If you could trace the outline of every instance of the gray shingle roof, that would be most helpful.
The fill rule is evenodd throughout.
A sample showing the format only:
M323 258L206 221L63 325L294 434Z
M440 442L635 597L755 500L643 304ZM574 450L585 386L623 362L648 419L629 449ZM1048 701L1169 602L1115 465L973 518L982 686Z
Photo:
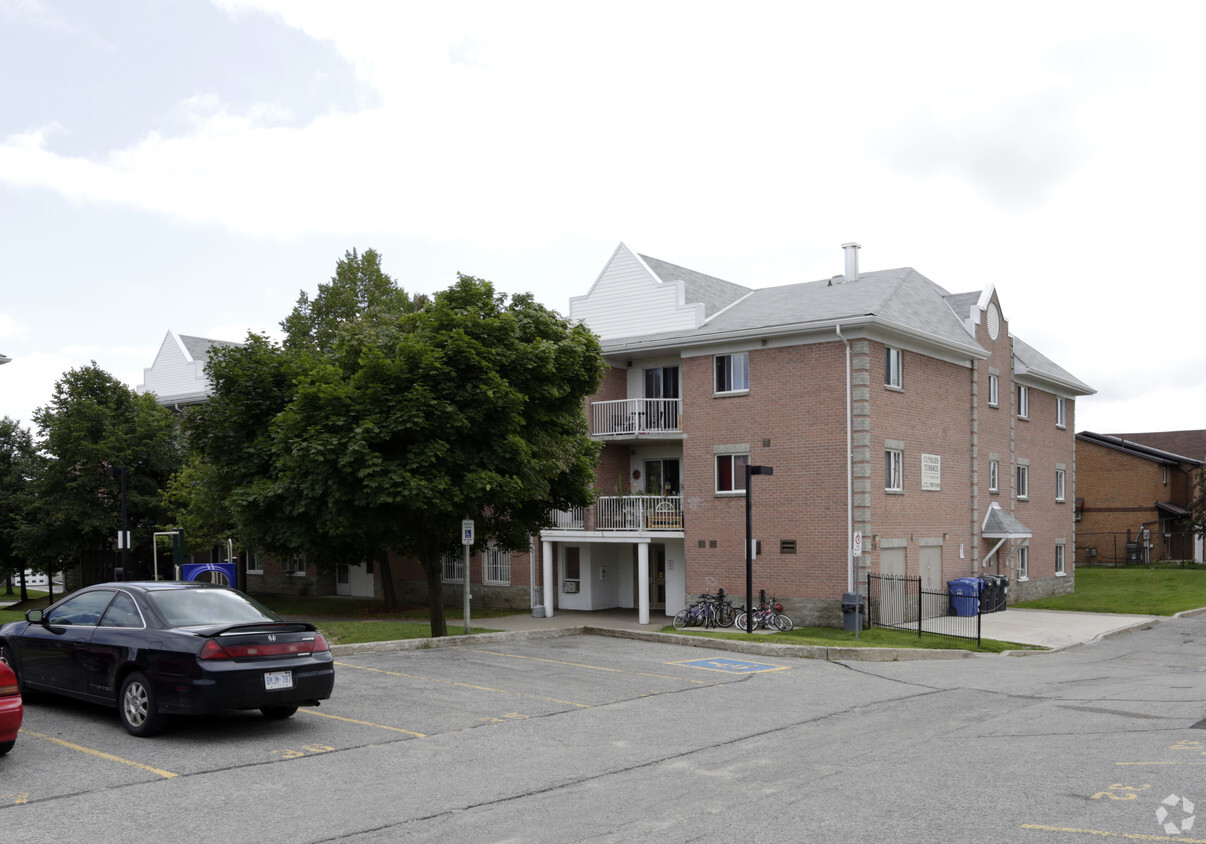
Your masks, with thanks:
M990 507L985 519L981 533L984 538L1032 538L1032 532L1016 518L1002 509L995 501Z
M185 335L179 335L181 341L192 359L203 363L207 361L210 349L214 347L229 347L242 345L238 343Z
M709 317L736 301L752 292L750 288L726 281L647 256L639 256L662 282L683 281L686 298L686 302L704 304L705 316Z

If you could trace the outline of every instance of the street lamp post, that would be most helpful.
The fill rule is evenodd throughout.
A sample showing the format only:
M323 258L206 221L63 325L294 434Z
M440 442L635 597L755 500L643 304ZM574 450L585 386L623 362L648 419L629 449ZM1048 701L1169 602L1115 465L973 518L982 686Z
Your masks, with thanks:
M753 548L752 527L752 491L751 476L756 475L773 475L773 467L761 465L751 465L747 462L745 474L746 532L746 582L747 602L746 606L747 632L752 635L754 628L753 586L752 567Z

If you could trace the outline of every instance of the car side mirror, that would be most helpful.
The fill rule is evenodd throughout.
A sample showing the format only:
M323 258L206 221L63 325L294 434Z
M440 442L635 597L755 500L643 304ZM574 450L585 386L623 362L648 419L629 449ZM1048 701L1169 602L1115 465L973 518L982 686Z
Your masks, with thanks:
M26 612L25 616L27 621L31 623L43 624L45 622L43 610L39 609L31 609Z

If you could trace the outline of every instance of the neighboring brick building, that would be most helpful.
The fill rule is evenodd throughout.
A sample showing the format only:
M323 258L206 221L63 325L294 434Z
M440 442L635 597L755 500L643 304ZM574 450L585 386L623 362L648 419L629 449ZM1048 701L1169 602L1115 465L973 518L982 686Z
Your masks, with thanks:
M1195 495L1197 479L1206 455L1206 430L1157 433L1108 435L1085 432L1078 433L1077 542L1076 560L1095 563L1146 563L1158 560L1203 560L1202 538L1190 530L1189 519ZM1179 454L1171 447L1187 449Z
M953 296L911 268L859 273L857 244L846 244L846 274L822 281L755 290L637 254L621 244L587 294L571 300L570 315L599 333L610 369L589 411L592 435L604 442L597 504L586 512L562 514L558 527L540 536L545 610L630 607L671 616L695 594L718 587L744 593L745 465L771 465L775 474L753 479L753 535L760 543L753 587L775 594L803 622L838 622L840 596L869 572L917 575L934 588L960 575L994 573L1012 578L1011 600L1072 591L1076 452L1073 430L1075 399L1094 391L1012 334L995 288ZM852 565L851 536L861 532L863 555Z

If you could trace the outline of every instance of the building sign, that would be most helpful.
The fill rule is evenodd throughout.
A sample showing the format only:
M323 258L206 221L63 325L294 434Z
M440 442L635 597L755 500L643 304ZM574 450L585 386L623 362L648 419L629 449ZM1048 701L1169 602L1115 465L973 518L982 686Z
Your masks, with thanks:
M923 454L921 456L921 490L941 490L941 455Z

